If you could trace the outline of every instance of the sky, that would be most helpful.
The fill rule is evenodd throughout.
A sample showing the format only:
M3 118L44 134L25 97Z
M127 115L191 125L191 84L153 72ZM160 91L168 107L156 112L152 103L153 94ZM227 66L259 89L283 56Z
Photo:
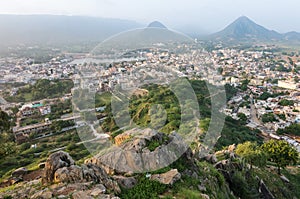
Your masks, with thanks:
M136 21L140 23L146 24L152 21L157 20L172 28L176 28L180 27L208 33L215 32L220 30L240 16L246 16L255 21L255 22L268 28L280 32L296 31L300 32L300 0L0 0L0 14L38 14L73 15L113 18L127 19Z

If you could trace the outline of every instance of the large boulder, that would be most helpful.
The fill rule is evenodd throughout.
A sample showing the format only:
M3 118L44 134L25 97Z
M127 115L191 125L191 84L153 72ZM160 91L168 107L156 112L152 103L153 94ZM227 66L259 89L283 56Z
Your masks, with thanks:
M121 143L118 147L113 147L109 149L106 153L95 157L94 160L89 161L95 163L100 166L105 165L108 170L113 170L113 174L120 174L122 175L129 172L138 173L151 170L156 170L160 168L164 168L176 160L185 152L189 149L183 140L181 136L174 132L168 135L168 138L163 134L151 129L141 129L135 128L125 132L120 135L125 135L131 138L125 142ZM146 147L152 142L158 142L162 144L151 151Z
M104 194L106 191L106 189L104 185L100 184L99 184L95 186L91 191L90 195L93 197L97 197L101 194Z
M82 168L76 165L71 165L70 167L66 167L60 168L55 172L54 177L54 182L81 182L83 179L83 172Z
M62 151L58 151L50 155L47 160L45 164L45 174L44 178L45 182L50 183L54 181L55 176L54 176L56 171L61 168L65 167L69 167L75 164L74 160L72 158L68 153Z
M212 164L214 164L218 162L218 160L215 154L209 154L203 158L202 159L207 161L208 162Z
M116 145L119 146L120 145L127 140L130 139L130 134L126 134L122 133L124 134L117 135L114 139Z
M11 175L13 176L11 177L20 178L24 178L22 177L28 173L28 169L24 167L17 169L14 171L13 171Z
M117 182L111 179L103 168L98 166L94 164L85 164L87 165L82 165L83 171L83 177L85 181L92 181L103 184L107 189L114 190L115 193L120 193L121 191L121 190Z
M116 176L114 176L114 177L114 178L118 183L121 187L128 189L132 188L137 184L137 180L133 177Z
M53 198L53 195L51 191L47 188L45 189L40 191L31 196L32 199L49 199Z
M71 156L67 152L60 151L50 155L46 162L45 167L45 171L44 182L51 183L53 182L58 183L81 183L90 182L99 183L104 185L106 189L112 190L116 193L120 193L121 191L118 183L110 178L105 170L101 166L90 163L84 164L80 166L76 165L74 161Z
M152 180L156 180L163 184L171 185L173 184L181 178L181 174L179 173L177 169L173 169L165 173L161 174L156 174L151 176L150 179Z
M72 198L75 199L94 199L92 198L94 197L90 196L88 191L76 191L76 192L72 194Z

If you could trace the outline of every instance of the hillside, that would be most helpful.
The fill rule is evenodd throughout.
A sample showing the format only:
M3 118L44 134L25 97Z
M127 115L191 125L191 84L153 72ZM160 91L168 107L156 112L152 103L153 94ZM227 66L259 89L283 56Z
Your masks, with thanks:
M111 95L107 92L101 95L97 94L95 100L96 106L107 106L103 114L108 116L102 126L110 134L113 148L106 153L92 156L81 141L75 130L49 138L45 137L40 140L37 148L30 148L30 144L37 144L36 140L17 146L10 146L10 153L1 153L1 162L0 198L72 198L76 199L91 198L131 199L136 198L144 199L155 198L213 199L228 198L286 198L291 199L300 197L299 193L300 171L298 167L292 166L282 166L281 174L277 174L277 166L274 161L262 152L261 139L257 136L258 132L250 130L238 121L228 117L225 120L225 125L220 138L214 149L208 154L202 155L202 137L207 131L211 116L209 92L204 81L193 80L189 81L195 90L201 113L200 124L202 135L189 146L181 142L177 133L180 123L180 108L179 103L172 91L166 87L157 85L146 85L141 92L131 97L129 107L131 116L136 124L135 128L119 131L112 116L110 102ZM244 155L239 144L249 140L256 147L253 154L250 148ZM236 91L228 85L225 85L229 99ZM8 141L0 139L1 148L6 149L8 143L12 143L11 137ZM90 140L87 145L103 146L102 140L99 142ZM9 118L4 114L0 114L2 122L9 123ZM5 131L9 130L9 125L0 132L0 136L7 137ZM150 108L158 104L155 110ZM180 154L177 160L172 159ZM57 150L63 148L66 152ZM149 118L149 114L153 115L154 110L154 116ZM160 109L165 108L165 112ZM161 116L165 114L166 118Z
M0 35L1 45L30 44L49 44L66 43L64 44L86 41L101 41L110 36L118 33L124 31L140 27L143 26L133 21L117 19L99 18L94 17L72 16L46 15L0 15L0 21L1 31Z
M236 156L236 146L229 146L220 151L202 158L197 157L197 152L193 152L189 149L176 161L164 168L155 171L143 173L135 173L131 172L125 173L116 172L112 168L108 168L95 158L87 159L84 164L77 164L68 153L61 151L53 153L49 156L44 164L44 168L35 170L20 169L13 172L11 180L15 184L0 189L0 198L31 198L35 199L40 198L71 198L76 199L89 198L130 199L136 198L145 199L169 198L196 199L205 199L209 198L213 199L228 198L232 199L243 198L281 198L290 199L299 197L299 180L300 182L299 168L293 167L289 167L283 171L284 176L278 175L274 166L270 165L267 167L258 167L250 168L243 158ZM120 145L126 150L131 146L136 146L135 150L141 150L146 151L151 146L143 144L145 140L141 139L129 139ZM151 137L146 139L151 142L155 141ZM148 163L153 163L151 159L147 159ZM160 149L158 145L155 151Z
M229 42L233 44L251 43L256 42L260 42L276 44L291 44L294 42L300 42L300 33L294 31L282 34L277 32L273 30L268 29L263 26L256 23L247 17L243 16L237 19L222 30L216 33L209 35L206 39L213 41L222 41L226 43Z
M152 22L146 27L151 28L168 28L160 22L159 21L155 21L153 22Z
M150 125L154 127L161 132L168 134L175 130L176 131L180 128L184 128L183 126L189 126L188 122L181 126L181 118L180 113L181 109L178 101L173 92L169 89L163 86L149 85L144 87L150 94L137 97L139 96L133 96L129 105L129 111L131 114L132 121L141 127L144 128ZM241 124L240 122L229 117L226 117L224 127L222 131L222 135L218 140L215 146L216 150L222 149L222 147L234 144L242 143L246 141L256 141L261 143L262 139L258 135L258 131L253 131ZM211 117L211 102L209 96L209 92L205 82L196 80L191 80L190 82L196 94L199 106L201 116L200 125L204 133L201 138L203 138L208 127ZM107 112L111 116L106 119L102 125L102 128L109 132L116 132L110 136L114 137L123 131L115 131L119 128L116 125L111 112ZM105 98L109 97L106 94L104 99L100 96L96 97L96 102L102 105L101 101L111 102ZM232 90L229 85L226 86L227 96L230 97ZM165 109L166 113L164 117L161 109ZM161 107L157 107L154 105L159 103ZM156 111L152 111L153 106L156 107ZM106 110L110 110L110 104L106 104L109 108ZM185 116L190 118L190 113ZM150 114L154 114L151 118Z

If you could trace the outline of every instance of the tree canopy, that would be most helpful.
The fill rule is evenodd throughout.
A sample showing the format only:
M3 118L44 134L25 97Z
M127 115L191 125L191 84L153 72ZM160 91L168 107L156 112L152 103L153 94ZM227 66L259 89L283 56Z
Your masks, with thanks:
M256 142L251 142L247 141L247 142L240 144L238 144L238 145L235 152L236 152L236 154L242 157L245 161L251 165L251 169L253 165L261 167L262 167L266 165L267 156L266 155L257 144Z
M293 135L300 136L300 125L299 123L297 124L293 124L283 129L278 129L277 132L279 134L288 134Z
M270 160L271 161L277 164L278 172L280 175L280 169L286 167L287 165L294 164L296 163L298 159L298 155L299 155L296 149L289 145L289 143L283 140L270 140L262 145L262 149L269 154L268 155L268 156Z

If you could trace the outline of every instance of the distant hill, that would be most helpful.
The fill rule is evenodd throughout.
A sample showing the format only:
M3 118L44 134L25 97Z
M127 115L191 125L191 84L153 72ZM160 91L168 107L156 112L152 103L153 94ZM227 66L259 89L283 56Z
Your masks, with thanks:
M141 27L144 26L133 21L117 19L98 18L94 17L72 16L44 15L0 15L0 28L1 26L0 37L1 45L10 45L24 43L43 43L47 44L56 43L69 43L81 41L101 41L110 36L118 33L124 31Z
M257 24L248 18L249 17L242 16L237 19L223 30L212 35L211 34L211 38L215 39L226 40L230 39L239 40L246 39L267 40L282 39L282 35L279 33L275 31L266 29L266 28L262 26Z
M299 40L300 42L300 33L293 31L291 32L290 32L283 34L283 39L288 40Z
M1 29L0 34L0 40L1 42L0 49L6 49L7 46L18 44L43 44L47 45L52 44L66 44L82 42L97 42L105 40L111 36L121 32L139 28L144 28L145 26L134 21L118 19L112 19L95 17L75 16L49 15L0 15L0 25ZM281 34L275 31L266 29L262 26L257 24L248 18L244 16L239 18L229 25L223 30L209 36L208 39L215 40L233 41L232 40L240 41L244 40L249 41L255 40L272 41L276 40L293 42L294 41L300 41L300 33L294 32L290 32L285 34ZM135 38L143 41L145 37L150 37L154 40L160 40L164 41L176 39L178 35L170 34L170 30L159 21L154 21L147 26L148 31L140 31L139 38ZM175 28L192 36L197 37L202 28L180 27Z
M183 34L167 29L162 23L158 22L152 22L145 28L140 28L133 30L127 31L120 34L115 35L112 37L106 40L99 45L97 47L94 51L95 54L99 53L103 53L105 51L113 49L123 50L132 49L147 48L155 46L162 46L166 47L168 45L172 45L178 43L195 42L191 38Z
M155 21L151 23L148 25L148 28L168 28L160 22L159 21Z

